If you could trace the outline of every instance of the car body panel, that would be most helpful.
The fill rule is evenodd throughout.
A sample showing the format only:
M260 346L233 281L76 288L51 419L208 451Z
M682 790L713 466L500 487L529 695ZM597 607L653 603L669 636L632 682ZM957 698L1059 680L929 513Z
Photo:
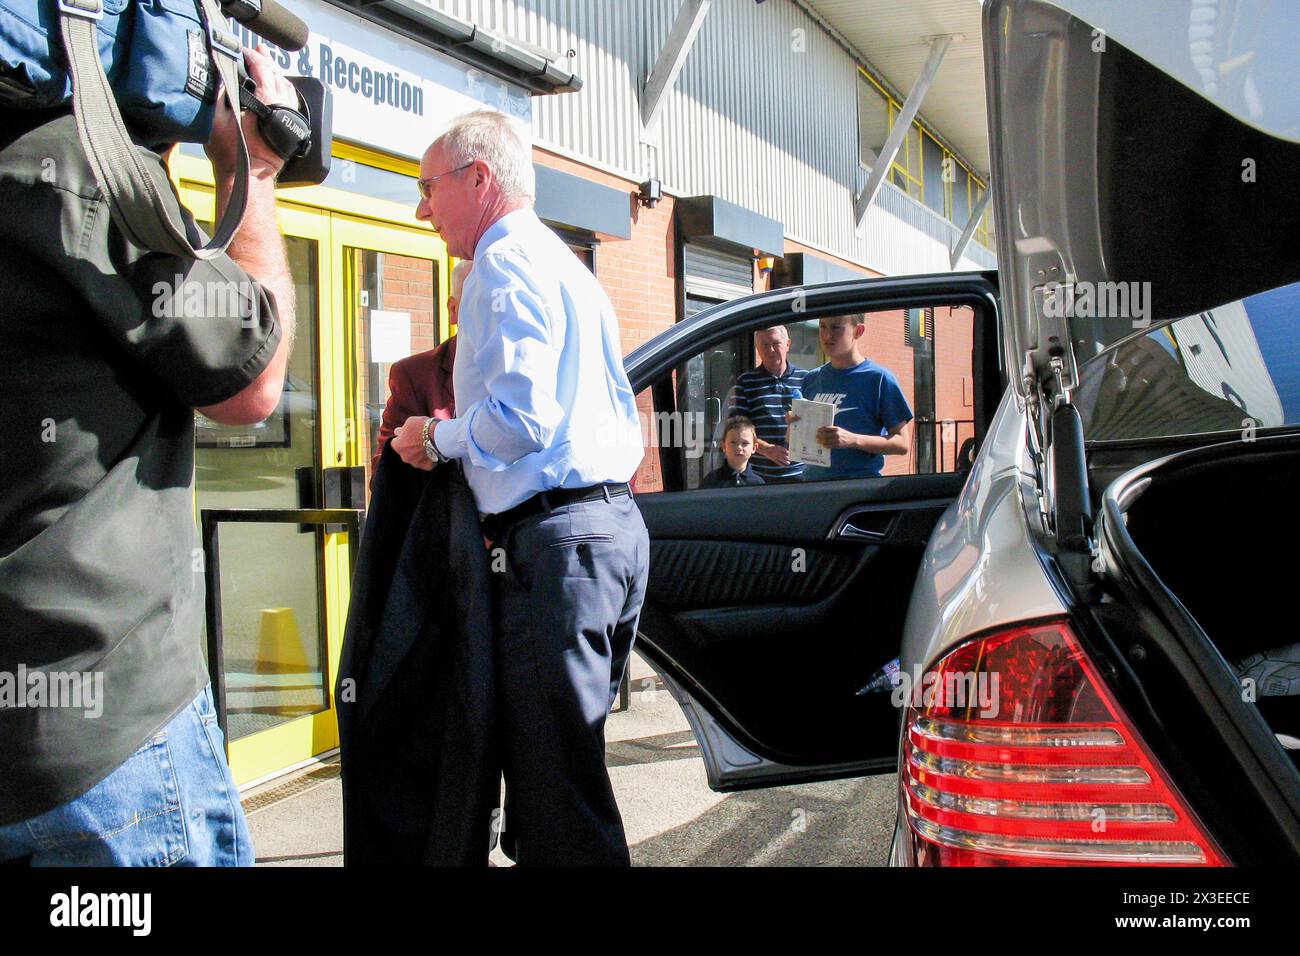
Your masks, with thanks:
M1044 531L1032 466L1028 459L1026 410L1008 387L960 496L943 515L930 539L912 592L900 658L900 669L914 676L912 686L920 686L915 676L972 636L996 628L1029 621L1066 615L1070 598L1049 574L1040 556ZM904 846L907 825L901 797L889 859L890 866L910 865ZM899 761L902 754L900 722Z
M936 525L923 559L911 597L899 664L906 671L927 666L973 634L1023 621L1065 614L1066 598L1048 576L1037 554L1037 533L1030 523L1038 520L1033 474L1025 458L1026 419L1008 389L962 492Z
M1298 83L1296 51L1300 49L1300 16L1271 15L1278 5L1270 0L1221 0L1214 2L1117 3L1112 0L1049 0L1110 38L1120 43L1229 114L1267 134L1300 142L1300 97L1294 96ZM1178 18L1171 24L1171 7Z
M1067 12L1048 3L994 0L984 6L983 25L993 201L1001 282L1006 360L1021 396L1034 390L1037 381L1051 376L1051 356L1064 352L1081 333L1064 320L1051 321L1047 315L1050 290L1065 284L1106 279L1097 173L1097 116L1101 59L1092 49L1090 32ZM1131 320L1124 319L1092 331L1096 348L1132 332Z
M706 772L706 778L711 789L719 793L805 782L808 778L808 768L781 763L756 754L741 743L688 691L666 674L659 674L666 688L680 706L700 749ZM886 761L854 762L825 765L818 768L817 779L821 780L883 772L893 769L893 758Z
M1287 182L1255 180L1254 164L1294 168L1294 143L1300 139L1300 62L1293 53L1300 38L1300 20L1280 12L1266 15L1264 0L1229 0L1211 5L1184 0L1123 4L1102 0L988 0L982 13L992 188L1008 365L1023 396L1057 376L1067 392L1077 380L1076 366L1133 334L1278 284L1252 281L1256 262L1262 275L1286 272L1287 262L1267 231L1252 227L1295 201ZM1193 259L1201 266L1192 282L1183 263ZM1089 297L1089 307L1074 308L1077 295ZM1094 305L1105 297L1110 304L1101 315Z

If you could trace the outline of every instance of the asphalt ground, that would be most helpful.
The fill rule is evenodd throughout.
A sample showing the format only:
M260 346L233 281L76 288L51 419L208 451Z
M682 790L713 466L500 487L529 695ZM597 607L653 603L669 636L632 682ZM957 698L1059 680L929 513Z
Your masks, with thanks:
M635 866L752 866L885 865L897 806L895 774L723 794L710 791L700 753L681 710L643 662L634 658L631 677L632 701L628 711L611 713L607 723L607 762ZM327 766L296 780L276 782L244 795L258 860L260 866L338 866L342 864L341 788L336 772ZM491 858L499 865L510 865L498 849Z

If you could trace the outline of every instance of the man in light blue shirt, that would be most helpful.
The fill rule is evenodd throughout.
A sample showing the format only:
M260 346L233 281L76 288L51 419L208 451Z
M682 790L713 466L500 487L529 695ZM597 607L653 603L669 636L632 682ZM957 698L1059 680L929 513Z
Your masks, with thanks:
M533 211L534 181L528 136L503 114L483 109L461 117L423 154L417 218L430 222L455 258L473 258L474 266L462 292L454 380L457 416L440 422L414 416L394 432L393 449L410 465L427 469L460 459L492 545L504 548L506 569L494 576L505 775L510 801L506 827L514 837L519 864L628 864L625 834L604 764L604 725L632 648L648 573L649 535L627 484L644 456L635 398L623 368L617 320L608 298L594 277Z

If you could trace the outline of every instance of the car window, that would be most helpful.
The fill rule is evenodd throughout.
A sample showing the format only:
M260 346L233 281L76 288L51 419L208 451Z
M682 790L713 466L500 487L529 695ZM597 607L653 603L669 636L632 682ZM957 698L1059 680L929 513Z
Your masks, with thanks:
M846 313L790 322L725 338L678 364L667 381L642 393L642 409L652 394L646 461L638 475L638 491L733 487L957 471L961 447L974 437L973 312L966 306Z
M1092 442L1228 432L1252 434L1259 429L1300 424L1300 283L1293 283L1188 316L1121 344L1082 366L1075 402L1083 419L1085 437Z

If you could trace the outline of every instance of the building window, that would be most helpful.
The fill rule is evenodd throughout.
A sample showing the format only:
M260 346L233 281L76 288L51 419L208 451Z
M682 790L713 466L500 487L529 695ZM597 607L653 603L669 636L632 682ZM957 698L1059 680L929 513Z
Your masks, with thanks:
M986 248L992 248L993 234L992 212L990 207L987 207L974 234L974 240ZM986 190L987 186L971 176L969 183L969 195L972 209L976 205Z
M868 168L874 167L892 125L890 110L890 100L875 86L868 82L858 82L858 108L859 160L862 165Z
M592 234L547 222L547 224L564 242L575 255L592 273L596 275L596 249L600 242Z
M926 350L930 345L929 332L932 322L932 310L925 308L910 308L905 311L904 334L904 343L907 348Z
M923 131L922 171L923 201L931 209L952 221L952 217L947 203L947 180L955 176L956 160L933 137Z
M965 228L969 215L987 186L971 170L939 143L935 136L918 122L914 120L891 166L888 181L960 228ZM864 168L874 168L881 150L901 111L901 104L887 93L865 71L859 67L858 107L859 161ZM991 210L986 209L973 238L983 246L991 247Z
M891 180L895 186L903 190L915 200L923 201L924 179L922 140L922 129L914 123L905 137L892 165L891 172ZM891 130L897 120L901 107L891 100L889 113Z

